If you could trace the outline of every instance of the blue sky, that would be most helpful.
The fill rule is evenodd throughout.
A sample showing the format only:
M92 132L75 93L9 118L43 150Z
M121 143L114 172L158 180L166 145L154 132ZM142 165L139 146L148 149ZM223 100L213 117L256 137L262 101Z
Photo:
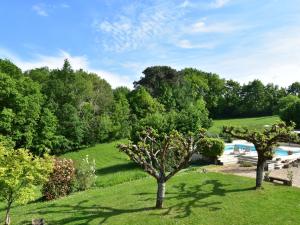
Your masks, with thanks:
M0 8L0 57L10 59L24 70L47 65L51 68L61 67L64 58L69 58L74 68L82 68L98 74L110 82L113 87L124 85L131 87L133 81L139 79L143 71L147 66L160 65L168 65L178 69L186 67L192 67L211 72L218 73L221 77L230 78L242 82L247 82L256 78L260 79L265 83L273 82L285 87L295 81L300 81L300 0L186 0L75 0L71 1L47 0L36 1L2 0Z

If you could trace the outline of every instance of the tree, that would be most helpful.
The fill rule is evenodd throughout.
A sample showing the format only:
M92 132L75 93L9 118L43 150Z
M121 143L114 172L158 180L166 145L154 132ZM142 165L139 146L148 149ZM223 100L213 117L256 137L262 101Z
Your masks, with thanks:
M197 135L193 135L190 133L185 137L177 131L172 131L169 135L156 133L153 129L149 128L142 132L140 137L140 141L136 143L122 144L118 145L119 149L130 157L130 159L140 165L144 170L146 172L155 178L157 182L157 191L156 208L162 208L165 195L165 183L178 172L182 169L187 166L190 161L193 154L196 150L196 146L199 141L204 138L205 130L200 130ZM173 164L168 166L169 157L172 157Z
M205 102L201 99L199 99L199 100L193 103L188 104L185 109L183 109L178 113L175 123L176 121L176 130L180 131L181 133L186 134L190 131L195 132L201 128L209 128L211 125L211 118L210 120L208 116L209 112L206 108Z
M7 74L8 75L13 78L17 78L17 79L21 77L22 75L22 70L15 65L10 61L6 59L2 60L1 58L0 60L0 72L3 73Z
M9 225L11 221L10 216L10 211L12 204L16 202L21 203L25 203L33 199L34 195L34 187L42 184L46 181L48 176L52 170L52 159L46 155L44 158L34 157L28 150L22 149L13 150L13 149L0 145L0 198L6 202L6 211L5 224Z
M111 116L113 123L113 138L115 139L128 138L130 135L131 130L130 117L130 106L128 101L126 97L126 94L119 89L120 91L114 93L115 97L114 96L115 100L112 108L112 112Z
M150 67L146 68L143 72L144 76L138 81L134 82L134 87L137 88L141 86L145 87L148 92L154 97L157 98L162 95L162 92L166 85L167 86L172 86L178 84L180 79L179 75L176 70L170 67L166 66L152 66L154 67Z
M296 96L300 97L300 82L295 82L289 86L287 90L288 93Z
M266 98L267 96L265 92L265 87L261 81L259 80L255 80L251 82L250 82L246 85L243 86L241 92L241 102L244 104L241 104L240 110L240 114L242 114L246 116L257 116L268 115L266 108L268 106Z
M157 112L161 112L164 111L164 106L157 101L156 99L151 96L147 90L143 87L139 87L131 93L129 97L129 101L132 113L136 115L138 119L143 118L144 118L149 114Z
M224 91L217 108L217 117L224 118L236 117L236 116L240 115L239 108L242 103L240 99L241 90L241 86L238 82L231 80L227 80L224 87Z
M279 108L279 112L278 113L281 119L287 123L294 122L296 125L296 129L300 128L300 119L299 115L300 105L300 98L296 96L292 95L289 95L285 97L280 99L278 104Z
M257 189L262 187L263 174L265 165L267 160L272 160L274 152L274 148L278 146L280 142L299 142L297 134L293 132L294 126L287 126L285 122L279 122L272 125L271 128L266 128L262 131L253 130L249 130L246 128L240 128L231 126L227 126L223 127L223 132L228 134L235 138L242 139L247 141L253 143L256 149L258 157L257 161L256 180L256 187Z

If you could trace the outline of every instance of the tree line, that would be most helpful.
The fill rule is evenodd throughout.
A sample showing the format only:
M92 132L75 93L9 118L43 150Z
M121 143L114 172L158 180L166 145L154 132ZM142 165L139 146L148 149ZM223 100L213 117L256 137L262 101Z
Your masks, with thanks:
M159 132L168 133L173 130L185 133L196 131L200 128L209 128L212 124L212 118L248 117L253 116L272 115L278 113L285 115L283 109L289 109L296 98L299 99L300 83L295 83L285 90L273 84L264 85L261 81L257 80L242 85L235 81L222 79L216 74L204 72L196 69L188 68L179 71L167 66L146 67L140 80L134 82L134 89L130 90L125 87L112 88L107 82L96 74L81 70L73 70L67 59L61 69L37 68L24 72L10 61L0 59L0 140L15 148L26 148L31 150L34 154L41 155L46 152L58 154L92 145L96 143L131 137L132 140L137 139L140 131L144 128L150 126ZM280 103L284 107L279 107ZM287 116L287 121L291 118Z

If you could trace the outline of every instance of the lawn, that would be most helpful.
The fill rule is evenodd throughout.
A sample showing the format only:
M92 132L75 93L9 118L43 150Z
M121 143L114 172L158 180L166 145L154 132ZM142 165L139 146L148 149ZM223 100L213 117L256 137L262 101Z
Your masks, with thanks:
M127 157L115 148L116 142L108 144L103 144L77 152L66 154L65 157L79 159L87 155L96 159L98 176L97 187L88 191L75 193L67 197L49 202L39 202L31 203L25 206L17 206L12 209L12 224L26 224L33 218L45 218L49 225L54 224L128 224L228 224L297 224L300 220L300 189L266 183L264 190L257 191L253 190L254 179L211 172L204 174L194 170L187 170L178 174L167 183L167 190L165 204L165 208L161 210L156 210L152 208L155 204L156 186L155 180L145 174L128 161ZM4 210L0 206L0 218L4 217Z
M247 127L253 129L261 129L265 126L263 125L270 125L274 123L279 121L281 119L277 116L267 116L265 117L246 118L236 119L229 119L215 120L213 121L213 125L208 131L212 133L219 134L221 131L223 126L228 125L236 126L240 126Z
M151 178L145 178L109 187L95 189L84 192L74 194L68 197L55 201L43 203L33 203L26 206L14 208L12 211L13 220L14 224L24 224L32 218L37 218L44 217L49 224L133 224L233 224L237 225L240 224L298 224L300 220L300 216L299 212L300 208L300 190L295 188L265 184L265 189L260 191L256 191L252 189L254 183L253 179L215 173L209 173L205 174L194 171L182 173L170 180L167 186L167 192L165 204L165 208L161 210L156 210L152 208L155 202L156 182Z
M116 147L117 143L125 142L125 140L124 140L103 144L99 144L94 147L87 148L87 149L75 152L65 154L62 157L73 159L75 163L88 155L90 159L95 159L97 171L96 172L97 176L96 187L104 187L113 185L129 181L134 180L147 176L137 165L131 162L128 156L123 153L119 152Z

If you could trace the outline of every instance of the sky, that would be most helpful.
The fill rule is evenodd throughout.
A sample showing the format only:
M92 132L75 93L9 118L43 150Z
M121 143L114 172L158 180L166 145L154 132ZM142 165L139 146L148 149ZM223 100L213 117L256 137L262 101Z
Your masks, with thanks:
M222 78L233 79L242 83L246 83L254 79L259 79L266 83L274 83L285 87L296 81L300 81L300 0L146 0L42 0L38 1L28 0L1 0L0 9L0 58L8 58L23 70L46 66L53 68L58 68L62 66L64 58L68 58L74 69L82 68L88 71L97 73L114 87L121 86L132 87L132 82L140 78L144 69L149 66L160 65L167 65L179 70L187 67L191 67L219 74Z

